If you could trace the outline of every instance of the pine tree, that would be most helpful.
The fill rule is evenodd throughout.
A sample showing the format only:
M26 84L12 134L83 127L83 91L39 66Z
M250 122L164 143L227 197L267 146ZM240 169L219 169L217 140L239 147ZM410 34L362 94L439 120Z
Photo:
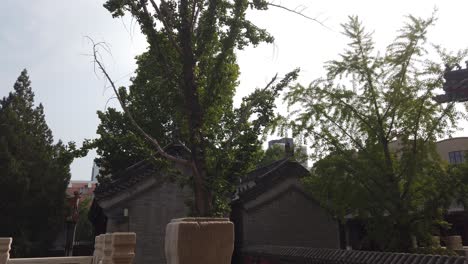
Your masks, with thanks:
M3 189L0 193L0 237L13 237L13 247L12 252L14 256L43 256L59 230L64 218L65 190L70 178L69 165L73 159L71 149L74 148L74 143L66 146L60 141L55 145L52 134L45 120L44 109L41 103L35 108L34 97L27 71L23 70L14 85L14 91L0 101L0 185Z

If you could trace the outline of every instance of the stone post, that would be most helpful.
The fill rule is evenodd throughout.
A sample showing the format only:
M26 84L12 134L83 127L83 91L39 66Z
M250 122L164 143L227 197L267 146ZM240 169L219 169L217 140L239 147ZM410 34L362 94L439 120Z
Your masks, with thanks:
M136 234L134 233L130 233L124 232L126 233L112 233L112 252L111 256L113 264L131 264L135 256Z
M95 247L93 255L93 264L99 264L99 261L101 261L103 257L104 238L104 235L99 235L95 237Z
M9 252L11 248L11 246L12 238L0 238L0 264L5 264L8 262L9 258Z
M112 261L111 254L112 256L112 234L109 233L101 236L103 236L103 247L102 264L113 264Z

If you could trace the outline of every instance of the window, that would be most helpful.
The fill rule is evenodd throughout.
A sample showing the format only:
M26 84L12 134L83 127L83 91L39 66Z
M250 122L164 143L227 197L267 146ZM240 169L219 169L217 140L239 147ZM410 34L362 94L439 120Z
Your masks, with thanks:
M449 152L449 163L452 164L459 164L464 162L464 159L465 151L452 151L454 152Z

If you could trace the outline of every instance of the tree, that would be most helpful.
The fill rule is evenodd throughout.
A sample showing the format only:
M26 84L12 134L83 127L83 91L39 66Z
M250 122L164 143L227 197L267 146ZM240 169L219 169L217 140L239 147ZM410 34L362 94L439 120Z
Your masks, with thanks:
M87 197L80 201L79 208L79 215L78 220L76 224L75 239L75 241L93 241L94 239L94 235L93 226L91 222L89 221L88 216L92 201L92 198L88 197Z
M286 157L285 149L281 146L277 145L273 145L273 146L267 149L264 154L258 165L258 167L262 167L267 165L275 161L282 159Z
M454 104L441 105L432 100L436 90L442 87L443 81L444 64L455 64L468 54L466 50L451 55L438 46L434 47L441 58L440 62L431 61L426 40L427 29L434 23L434 17L423 19L410 16L393 43L388 46L384 55L375 51L371 33L367 33L357 17L350 17L349 22L343 25L344 33L350 40L348 47L337 59L326 64L327 77L313 81L309 86L297 85L287 92L286 99L293 111L294 121L287 124L295 133L312 139L312 146L317 152L317 158L323 158L314 165L313 174L307 181L318 199L341 219L348 214L365 221L369 240L376 244L378 250L410 251L412 236L421 241L426 240L434 227L442 223L443 212L449 205L455 193L446 189L450 177L435 150L436 139L450 134L462 114L454 108Z
M70 143L67 147L61 142L54 144L51 130L46 124L43 105L34 106L34 97L27 71L23 70L14 85L14 91L0 101L0 185L3 189L0 193L0 210L2 216L0 220L0 237L14 237L12 252L13 256L31 256L45 255L48 248L55 237L64 220L64 210L65 192L70 176L69 166L73 159L74 144Z
M257 167L261 167L266 166L276 161L283 159L287 157L292 160L294 160L300 163L306 163L308 158L308 156L302 152L302 151L301 147L295 147L294 152L292 153L287 153L287 150L282 146L274 144L265 151L262 158L261 159L258 164Z
M128 156L132 162L144 156L154 156L158 159L174 162L190 168L192 172L191 182L194 192L194 215L203 216L217 214L227 209L226 200L232 190L234 179L251 169L259 158L260 143L259 136L274 120L275 99L287 84L297 78L298 69L288 73L281 81L276 77L264 88L256 90L244 99L240 107L233 108L233 97L238 83L239 67L236 61L235 51L251 44L255 46L262 42L272 42L273 38L263 29L258 28L245 17L248 7L263 10L268 9L268 3L262 0L250 2L243 0L228 1L222 0L207 1L199 0L161 1L157 3L153 0L132 0L128 1L108 0L104 6L116 17L129 13L137 20L149 44L148 51L138 57L137 75L129 90L116 87L102 63L99 51L107 48L101 43L95 43L93 55L97 65L113 88L125 116L112 109L100 114L102 122L98 132L102 135L95 143L101 156L97 161L105 166L104 171L112 172L121 168L113 164ZM191 154L189 160L173 156L164 151L164 145L173 142L181 142ZM118 147L119 156L113 154L109 149ZM112 146L108 143L119 141L118 145Z

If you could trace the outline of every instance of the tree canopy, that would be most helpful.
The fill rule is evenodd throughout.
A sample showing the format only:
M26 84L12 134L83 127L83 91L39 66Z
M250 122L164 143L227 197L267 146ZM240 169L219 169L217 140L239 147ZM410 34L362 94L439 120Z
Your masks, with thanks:
M291 88L286 95L286 100L292 110L293 121L287 123L287 127L292 128L296 134L309 138L320 160L315 163L312 176L306 180L313 194L338 217L343 220L346 215L365 221L369 241L375 242L374 249L408 251L411 247L412 236L421 241L426 241L433 231L443 223L443 214L458 193L449 189L454 174L447 173L447 168L436 152L434 143L439 138L450 135L462 115L452 103L441 105L432 100L436 91L442 87L445 64L456 64L468 54L466 50L453 54L437 46L429 46L426 38L428 29L435 21L434 17L423 19L410 16L395 39L382 54L375 50L372 35L366 31L357 17L351 16L348 23L343 25L344 33L349 39L348 47L338 58L327 63L325 67L327 73L326 77L315 80L308 86L298 85Z
M298 69L288 73L282 78L275 77L263 88L259 88L243 99L240 107L233 107L233 97L239 82L239 71L235 51L250 45L257 45L262 42L272 43L273 39L264 29L259 28L245 18L248 8L266 10L269 4L263 0L250 2L243 0L228 1L222 0L209 1L191 0L170 1L136 0L125 1L109 0L104 5L115 18L129 13L137 20L149 44L148 50L137 58L138 69L129 89L116 87L100 59L100 53L105 47L99 43L94 44L95 60L114 90L125 114L111 108L98 114L102 122L98 129L99 138L89 145L98 147L98 165L102 166L102 175L114 174L124 167L141 159L150 157L178 163L191 168L192 174L190 181L194 191L194 215L210 215L222 213L228 209L226 203L237 177L254 168L261 155L260 135L275 119L275 100L284 87L297 78ZM164 146L170 143L182 143L190 153L190 159L175 158L164 151Z
M14 91L0 101L0 185L3 189L0 193L0 211L3 215L0 219L0 237L13 237L12 256L44 256L64 221L65 190L70 178L70 171L69 166L73 159L74 144L64 145L61 141L54 143L51 131L46 123L42 104L34 106L34 97L27 71L23 70L14 85Z

